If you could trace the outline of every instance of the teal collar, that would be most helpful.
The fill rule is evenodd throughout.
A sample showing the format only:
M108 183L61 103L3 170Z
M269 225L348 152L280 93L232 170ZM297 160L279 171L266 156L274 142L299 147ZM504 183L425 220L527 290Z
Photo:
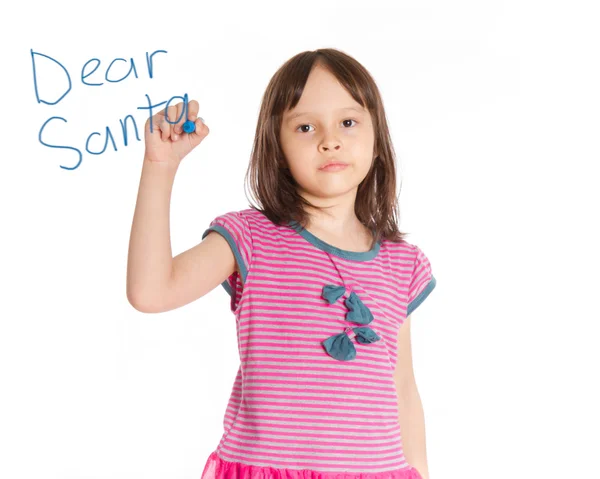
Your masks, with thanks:
M380 250L381 242L379 241L375 243L371 250L364 252L357 252L341 249L331 245L320 239L304 228L295 220L289 221L289 225L305 239L319 249L336 256L347 259L359 261L366 261L375 258Z

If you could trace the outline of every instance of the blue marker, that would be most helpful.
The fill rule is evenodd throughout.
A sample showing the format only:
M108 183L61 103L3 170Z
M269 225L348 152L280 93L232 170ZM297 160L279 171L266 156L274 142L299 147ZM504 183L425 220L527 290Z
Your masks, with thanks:
M189 120L187 120L183 125L183 127L182 127L185 132L189 134L195 131L195 123Z

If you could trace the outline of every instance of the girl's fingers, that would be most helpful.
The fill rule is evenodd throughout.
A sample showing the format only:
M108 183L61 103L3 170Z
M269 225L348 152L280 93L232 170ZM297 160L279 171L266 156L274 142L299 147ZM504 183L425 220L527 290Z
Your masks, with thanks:
M188 120L194 122L196 121L199 110L199 103L195 100L191 100L188 104Z
M163 110L157 114L157 119L156 123L160 133L161 140L164 141L168 138L169 130L169 125L166 119L169 113L165 110Z
M166 140L173 135L173 129L175 125L174 123L177 119L177 111L178 109L176 105L168 107L167 115L169 122L165 121L166 136L162 139Z
M203 122L200 116L195 122L195 131L191 134L191 138L194 144L199 144L209 133L209 129L207 125Z
M195 99L187 103L187 110L184 114L184 108L186 108L186 104L184 102L180 102L176 105L177 107L177 117L179 120L176 124L171 127L174 133L172 136L175 142L184 132L183 125L186 121L190 121L195 122L197 115L199 107L198 103Z
M188 117L190 121L193 121L196 128L191 134L194 141L194 143L198 143L204 139L208 133L208 127L204 123L204 119L198 116L198 111L200 110L200 106L196 100L193 100L188 103L189 109L189 113Z
M182 126L185 121L184 106L185 105L183 102L179 102L176 106L177 110L177 114L175 120L179 119L176 124L172 125L175 135L173 135L173 140L177 140L179 135L181 135L183 131Z

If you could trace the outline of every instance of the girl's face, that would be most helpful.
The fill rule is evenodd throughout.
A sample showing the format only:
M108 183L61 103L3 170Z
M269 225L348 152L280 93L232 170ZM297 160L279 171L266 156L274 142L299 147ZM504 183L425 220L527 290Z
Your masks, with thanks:
M339 83L335 77L322 67L315 67L310 74L302 95L295 108L285 112L282 120L280 140L290 172L300 187L299 193L310 200L318 199L337 198L343 195L355 195L359 185L366 176L374 159L374 131L371 116ZM333 159L348 164L344 169L333 171L319 170L322 166Z

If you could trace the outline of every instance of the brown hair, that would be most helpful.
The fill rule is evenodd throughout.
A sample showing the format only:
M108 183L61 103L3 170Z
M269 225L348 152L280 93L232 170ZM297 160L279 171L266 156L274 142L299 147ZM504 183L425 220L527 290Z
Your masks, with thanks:
M355 213L360 222L374 232L374 242L386 239L396 242L402 241L406 233L399 232L397 221L399 207L396 194L396 174L395 155L380 94L375 82L366 69L355 59L336 49L327 48L299 53L283 64L270 80L262 99L251 157L245 180L262 209L251 207L260 211L275 224L282 225L293 219L305 227L308 217L303 205L318 208L304 199L296 190L297 184L286 165L285 158L279 141L283 114L287 109L293 109L299 101L308 77L313 68L321 66L330 71L355 100L369 111L372 117L375 137L375 150L377 154L366 177L358 187L355 205Z

